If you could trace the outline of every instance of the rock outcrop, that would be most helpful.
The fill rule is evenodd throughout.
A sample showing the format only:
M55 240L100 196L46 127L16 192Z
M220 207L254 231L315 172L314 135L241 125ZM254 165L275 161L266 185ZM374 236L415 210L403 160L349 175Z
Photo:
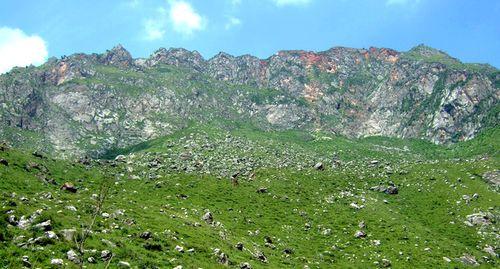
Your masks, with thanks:
M485 128L499 125L500 71L488 65L465 64L440 51L421 45L407 52L400 52L384 48L357 49L337 47L321 52L299 51L281 51L266 59L245 55L236 57L222 52L207 61L198 52L181 49L159 49L147 59L134 59L120 44L103 54L77 54L59 59L51 59L41 67L16 68L0 77L0 138L11 142L15 145L27 145L45 151L58 153L63 157L71 156L98 155L110 149L128 146L171 133L184 127L190 122L207 123L225 120L248 123L262 129L291 129L322 130L351 137L359 137L379 135L406 138L423 138L436 143L450 143L469 139Z

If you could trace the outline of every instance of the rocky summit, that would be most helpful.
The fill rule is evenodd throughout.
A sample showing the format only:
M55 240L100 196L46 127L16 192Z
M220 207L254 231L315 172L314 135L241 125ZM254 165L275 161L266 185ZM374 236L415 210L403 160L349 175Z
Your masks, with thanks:
M0 76L0 137L19 146L28 145L32 148L65 157L86 156L100 156L110 150L129 146L173 133L186 127L191 123L214 123L226 125L236 122L248 124L262 130L316 130L352 138L383 136L403 138L422 138L438 144L447 144L471 139L482 130L496 126L499 118L500 70L485 64L465 64L441 51L422 45L405 52L382 48L359 49L336 47L322 52L300 51L280 51L265 60L250 55L234 56L222 52L207 60L197 52L183 49L159 49L146 59L134 59L128 51L119 45L101 54L76 54L58 59L53 58L40 67L17 68L6 74Z
M159 49L146 59L134 59L126 49L119 45L102 54L78 54L51 60L38 67L15 68L0 78L0 268L455 268L498 268L500 264L500 133L499 124L500 71L489 65L463 63L441 51L422 45L405 52L382 48L358 49L338 47L321 52L281 51L266 59L245 55L236 57L222 52L207 61L198 52L181 49Z

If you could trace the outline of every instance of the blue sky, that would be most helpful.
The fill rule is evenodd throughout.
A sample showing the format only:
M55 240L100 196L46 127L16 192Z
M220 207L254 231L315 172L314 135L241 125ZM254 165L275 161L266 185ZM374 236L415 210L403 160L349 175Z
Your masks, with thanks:
M201 52L208 59L221 50L236 55L248 53L265 58L279 50L288 49L325 50L334 46L365 48L372 46L392 48L403 51L421 43L443 50L465 62L484 62L500 67L500 1L492 0L244 0L89 0L83 1L69 0L0 0L0 73L10 65L41 64L47 57L67 55L77 52L102 52L121 42L135 57L146 57L159 47L183 47Z

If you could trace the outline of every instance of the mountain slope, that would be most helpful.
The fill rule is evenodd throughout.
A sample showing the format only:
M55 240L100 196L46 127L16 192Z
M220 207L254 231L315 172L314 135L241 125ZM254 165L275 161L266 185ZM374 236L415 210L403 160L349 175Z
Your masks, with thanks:
M286 129L321 130L349 137L360 137L378 135L406 138L424 138L436 143L447 143L470 139L483 128L498 126L500 72L491 66L464 64L440 51L421 45L405 53L383 48L355 49L338 47L322 52L282 51L264 60L248 55L236 57L221 52L207 61L198 53L180 49L159 49L147 59L135 59L120 45L102 54L77 54L59 59L52 59L41 67L18 68L0 77L1 123L0 136L19 145L27 145L64 156L99 155L110 149L129 146L174 132L185 127L191 122L211 123L216 122L238 122L252 125L263 130L282 130Z
M81 261L89 268L123 268L127 262L132 268L223 268L261 268L466 268L498 268L498 222L500 198L497 186L486 182L490 174L498 173L498 143L490 147L497 137L498 129L466 142L461 142L450 148L419 140L405 140L374 137L354 141L343 138L329 138L324 132L313 136L307 131L266 132L242 128L227 130L197 125L128 150L112 161L83 159L79 163L54 159L9 148L4 145L0 146L0 190L2 210L0 214L0 268L19 268L28 264L33 268L59 268L49 263L59 258L63 268L78 268ZM81 253L77 247L83 231L90 226L102 185L108 188L105 201ZM59 188L68 181L74 184L76 193ZM319 161L323 161L323 170L312 167ZM237 183L229 179L236 172ZM205 217L208 211L212 218Z

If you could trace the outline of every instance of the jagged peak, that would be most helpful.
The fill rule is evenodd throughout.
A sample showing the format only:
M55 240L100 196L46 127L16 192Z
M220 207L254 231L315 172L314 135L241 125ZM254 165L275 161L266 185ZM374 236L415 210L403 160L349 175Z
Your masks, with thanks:
M451 57L446 53L445 52L426 45L422 43L410 49L408 52L411 52L418 53L424 56L441 55Z
M150 57L150 58L154 57L158 55L166 55L164 56L171 55L185 55L194 56L194 57L203 59L203 56L196 50L191 51L184 48L174 48L172 47L167 49L163 47L161 47L153 53Z
M115 45L111 50L112 51L127 51L123 46L123 45L119 43L120 44Z
M222 51L216 54L216 55L209 59L209 61L212 61L222 59L233 59L236 57L228 53Z
M124 67L128 67L132 65L133 61L133 59L130 53L120 44L114 46L111 50L107 50L101 57L101 62L105 64L119 66Z
M426 45L424 44L420 44L412 48L405 54L409 55L416 56L419 58L430 60L434 59L435 60L444 59L454 61L458 63L460 63L461 62L457 59L451 56L445 52Z
M172 48L166 49L162 47L154 52L146 61L146 66L152 66L163 63L178 66L189 67L193 68L198 71L204 70L205 65L206 61L200 53L196 50L190 51L184 48Z

